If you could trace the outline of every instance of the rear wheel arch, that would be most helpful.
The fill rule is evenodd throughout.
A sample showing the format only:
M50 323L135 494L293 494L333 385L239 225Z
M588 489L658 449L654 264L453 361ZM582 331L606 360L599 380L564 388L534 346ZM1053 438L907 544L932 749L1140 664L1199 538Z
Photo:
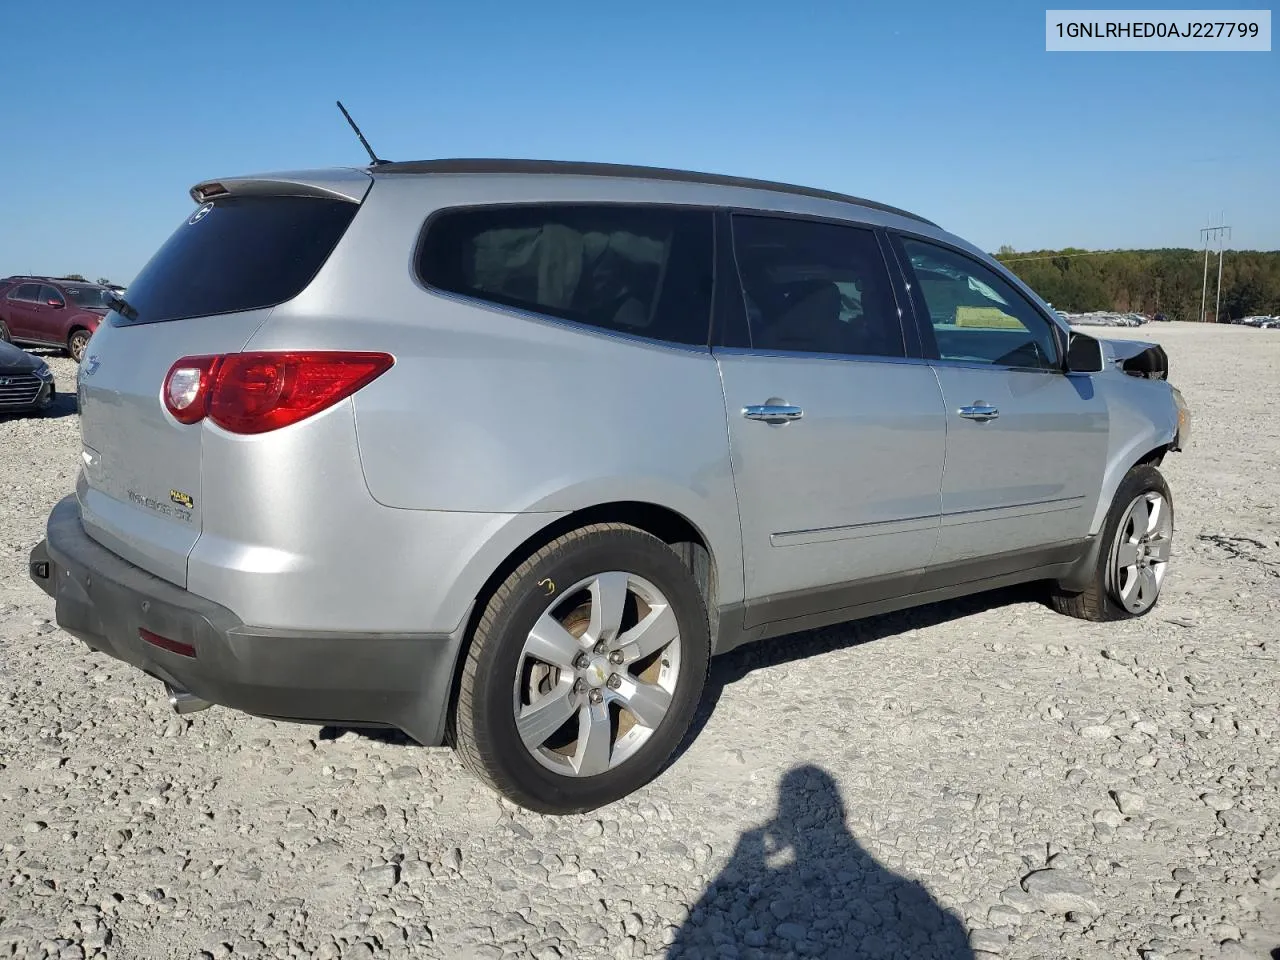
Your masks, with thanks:
M527 558L547 544L571 531L595 524L620 524L636 528L660 539L673 549L692 571L710 608L714 608L716 593L716 563L708 539L697 526L680 513L667 507L643 501L619 501L596 505L571 512L546 525L508 554L486 581L476 598L476 607L482 606L500 583Z
M556 519L525 540L505 557L484 582L468 612L463 638L454 666L447 713L447 740L454 743L454 721L461 681L472 637L478 624L495 592L518 567L544 547L566 534L590 526L605 524L620 524L650 534L668 545L691 572L703 596L710 620L711 636L715 637L718 617L716 561L707 537L697 526L680 513L667 507L643 501L616 501L579 509Z

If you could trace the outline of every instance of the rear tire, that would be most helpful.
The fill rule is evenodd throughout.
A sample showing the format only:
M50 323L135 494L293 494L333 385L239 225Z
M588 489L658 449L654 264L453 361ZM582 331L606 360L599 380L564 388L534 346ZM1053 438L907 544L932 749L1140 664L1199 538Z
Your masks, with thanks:
M67 349L69 356L79 364L82 359L91 335L89 331L83 328L74 329L68 338Z
M1171 555L1173 524L1173 504L1168 485L1159 471L1149 464L1138 464L1131 468L1118 487L1101 533L1101 546L1087 586L1083 591L1066 591L1056 584L1051 587L1050 604L1057 612L1079 619L1100 622L1146 616L1156 605Z
M710 639L706 603L691 572L664 542L636 528L613 523L590 525L559 537L535 553L507 577L488 602L473 633L463 668L453 721L455 745L464 763L477 777L511 801L544 815L581 813L618 800L645 785L659 773L690 726L704 686L709 661Z
M4 321L0 321L0 341L8 343L12 343L11 335L6 323Z

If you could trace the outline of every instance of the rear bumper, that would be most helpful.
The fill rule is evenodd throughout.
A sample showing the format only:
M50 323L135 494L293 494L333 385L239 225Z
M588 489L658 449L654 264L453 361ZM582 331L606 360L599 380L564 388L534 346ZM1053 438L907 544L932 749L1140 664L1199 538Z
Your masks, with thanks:
M77 498L70 496L56 504L48 520L47 537L30 552L30 577L55 600L57 625L86 644L198 698L255 715L299 722L394 726L427 746L444 742L445 721L463 628L450 635L333 633L254 628L241 622L231 611L133 566L89 537L82 528ZM194 657L142 640L141 630L194 650Z

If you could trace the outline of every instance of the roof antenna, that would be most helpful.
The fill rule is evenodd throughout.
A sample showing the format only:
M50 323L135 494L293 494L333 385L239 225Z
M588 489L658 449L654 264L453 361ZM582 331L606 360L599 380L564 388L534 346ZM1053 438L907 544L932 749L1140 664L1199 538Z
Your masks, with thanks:
M336 101L338 107L357 136L364 148L371 158L371 166L375 166L391 162L386 160L378 158L357 125L341 102L342 101Z

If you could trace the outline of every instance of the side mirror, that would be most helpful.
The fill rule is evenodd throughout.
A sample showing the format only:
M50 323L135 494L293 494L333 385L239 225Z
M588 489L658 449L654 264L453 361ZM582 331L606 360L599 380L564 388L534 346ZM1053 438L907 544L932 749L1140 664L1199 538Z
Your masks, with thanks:
M64 307L64 303L60 300L54 299L50 299L45 302L48 306L56 308L60 308Z
M1067 355L1067 372L1082 373L1092 373L1101 372L1104 366L1102 344L1097 340L1084 334L1073 331L1069 334L1069 339Z

